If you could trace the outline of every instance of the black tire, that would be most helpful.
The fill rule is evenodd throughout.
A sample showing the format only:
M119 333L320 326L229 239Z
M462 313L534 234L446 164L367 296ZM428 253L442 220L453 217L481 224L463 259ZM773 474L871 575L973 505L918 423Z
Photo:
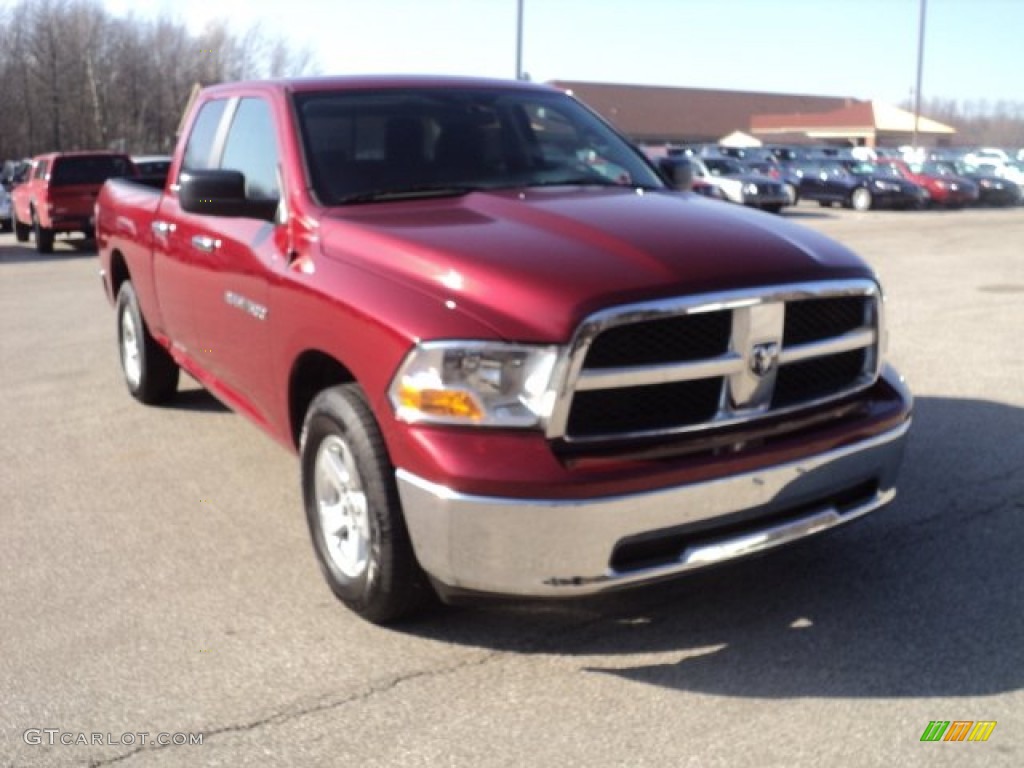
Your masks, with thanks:
M784 187L788 202L789 205L794 206L799 202L799 191L795 184L785 183Z
M832 201L826 200L819 200L818 203L820 207L829 208L832 206Z
M125 281L118 291L117 312L118 345L122 371L130 394L142 403L153 405L165 402L172 398L177 390L179 375L178 367L170 355L151 335L146 327L131 281Z
M53 252L54 240L54 230L42 227L35 212L33 212L32 223L34 237L37 252L41 254L50 254Z
M12 219L15 236L17 242L23 243L28 241L31 231L31 227L19 221L13 210L12 211Z
M779 204L771 204L763 206L763 210L768 212L777 214L781 212L783 205Z
M322 572L332 591L345 605L367 621L383 625L407 617L433 602L433 593L415 557L401 507L392 466L380 431L359 385L349 384L322 391L312 402L305 418L300 445L301 477L304 503L314 551Z

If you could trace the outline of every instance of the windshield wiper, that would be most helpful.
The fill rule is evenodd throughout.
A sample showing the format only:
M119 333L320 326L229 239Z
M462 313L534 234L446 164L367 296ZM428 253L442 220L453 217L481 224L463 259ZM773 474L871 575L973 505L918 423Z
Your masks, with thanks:
M658 187L633 183L622 183L606 178L584 177L571 177L549 180L539 180L528 182L521 186L526 187L571 186L585 186L616 187L624 189L634 189L641 188L647 190L662 189Z
M558 186L631 186L620 184L610 179L590 177L569 177L556 179L539 180L527 182L522 186L529 187Z
M478 190L478 187L470 186L446 185L425 185L423 186L407 187L395 189L384 189L372 190L353 194L342 197L338 200L338 204L348 204L372 202L430 198L435 197L455 197L465 195Z

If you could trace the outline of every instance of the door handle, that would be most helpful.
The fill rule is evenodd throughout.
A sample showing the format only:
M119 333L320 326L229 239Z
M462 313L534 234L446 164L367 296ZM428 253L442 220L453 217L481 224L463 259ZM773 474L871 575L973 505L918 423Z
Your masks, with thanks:
M151 229L154 234L158 236L163 237L175 231L176 228L174 224L165 221L155 220L151 224Z
M221 240L203 235L196 235L192 237L192 245L195 249L205 253L212 253L221 247Z

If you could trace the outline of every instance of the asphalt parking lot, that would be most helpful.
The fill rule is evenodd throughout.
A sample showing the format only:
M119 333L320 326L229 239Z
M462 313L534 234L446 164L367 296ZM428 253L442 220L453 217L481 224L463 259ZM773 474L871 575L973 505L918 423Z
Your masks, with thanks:
M317 571L301 511L297 461L245 420L226 410L193 383L172 407L146 409L129 398L121 381L114 340L114 316L101 291L94 252L60 242L48 258L0 234L0 627L0 766L660 766L1021 766L1024 756L1024 208L910 213L845 211L804 204L783 215L846 242L877 268L887 289L891 360L906 374L917 397L915 422L896 503L858 524L772 555L664 585L584 602L451 610L395 631L364 624L335 601ZM921 743L921 735L932 720L998 722L986 743Z

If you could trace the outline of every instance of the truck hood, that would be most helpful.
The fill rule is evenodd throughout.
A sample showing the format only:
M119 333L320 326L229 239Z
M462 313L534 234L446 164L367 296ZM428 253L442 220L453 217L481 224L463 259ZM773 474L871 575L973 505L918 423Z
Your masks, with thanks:
M321 221L321 240L324 254L410 286L490 327L498 337L520 341L566 342L585 315L613 305L704 292L816 280L873 276L869 268L849 250L821 235L771 215L684 193L613 188L563 188L475 192L455 198L379 203L333 209Z

